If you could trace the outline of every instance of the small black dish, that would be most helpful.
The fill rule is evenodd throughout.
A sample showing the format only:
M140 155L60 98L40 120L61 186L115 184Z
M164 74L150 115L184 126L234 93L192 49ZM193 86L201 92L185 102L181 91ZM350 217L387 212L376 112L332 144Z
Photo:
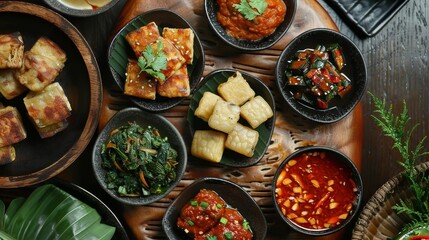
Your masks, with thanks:
M276 83L282 97L290 107L303 117L312 121L320 123L332 123L340 120L349 114L359 102L364 94L367 83L367 70L364 58L361 52L355 44L346 36L336 31L324 28L318 28L304 32L289 43L280 56L276 66ZM327 45L337 43L342 47L345 58L346 64L342 71L351 81L352 88L343 98L335 102L335 104L326 109L320 109L310 106L295 99L292 92L287 86L287 77L285 73L288 66L288 62L294 58L297 51L309 48L312 49L319 45Z
M297 7L297 0L283 0L286 5L286 13L283 21L276 29L272 34L266 37L259 40L252 41L248 40L240 40L229 35L225 30L220 24L217 19L217 14L219 7L216 0L205 0L205 12L208 19L211 27L216 34L225 42L231 46L241 50L250 51L254 51L266 49L272 46L280 40L284 35L292 24Z
M259 95L268 103L273 111L273 116L257 128L256 129L259 133L259 139L252 157L247 157L226 149L219 164L232 167L246 167L257 164L263 157L270 143L275 125L275 101L270 89L259 79L247 73L239 71L255 92L256 96ZM196 130L205 129L210 129L207 123L194 115L195 111L199 104L199 102L205 92L208 91L217 94L217 88L219 84L227 81L229 77L235 74L238 70L228 69L218 69L206 75L192 97L187 115L187 120L192 136ZM245 122L244 125L248 125Z
M44 0L45 3L53 9L59 12L70 16L81 17L87 17L97 15L104 12L108 10L117 4L120 0L107 0L103 5L95 6L97 5L92 5L88 2L83 0L81 4L77 3L73 4L72 3L68 4L67 1L53 0Z
M163 9L156 9L144 13L136 17L127 23L115 36L110 45L108 52L108 61L110 70L116 83L123 93L126 78L125 75L128 62L128 59L135 57L134 53L125 38L128 33L141 27L146 25L152 21L156 23L161 30L165 27L178 28L191 28L194 33L194 49L193 64L188 65L188 70L191 96L194 89L201 79L205 65L205 59L202 45L197 33L185 19L171 11ZM155 100L150 100L131 96L127 96L135 105L145 110L155 112L164 111L181 103L187 97L173 98L168 98L157 95Z
M300 149L286 157L279 166L274 176L272 184L272 196L276 211L283 221L291 228L296 231L309 236L323 236L332 234L342 229L351 223L357 215L363 200L363 184L361 176L356 166L352 160L343 153L333 148L321 146L309 146ZM289 164L292 160L297 162L298 157L304 154L314 154L316 153L326 154L326 156L330 156L331 159L326 161L326 165L334 161L347 170L347 173L354 183L352 185L354 188L355 197L351 204L351 212L347 213L346 218L339 218L344 220L333 227L320 229L306 228L296 223L283 214L282 210L278 203L277 196L277 181L281 182L285 184L282 180L278 180L283 169L288 164L291 166L295 165L296 163ZM311 171L311 165L307 165L305 169L301 170L310 176L317 173ZM321 184L316 188L324 188L330 186L336 189L339 183L335 182L330 185L329 181L326 186ZM338 195L326 194L323 196L329 196L327 202L341 197ZM305 197L313 194L308 186L304 191L307 193L299 195ZM305 184L312 185L314 186L313 180L305 179ZM319 196L313 200L316 202L322 202L323 197ZM295 214L292 206L290 210L288 210L288 214ZM293 202L296 196L289 196L293 206ZM292 176L295 180L301 178L303 177L298 175L297 177ZM290 187L294 187L292 192L296 193L294 185L290 185ZM344 183L344 186L349 185L351 183ZM328 209L323 208L322 211L328 211ZM309 216L302 215L303 219ZM291 207L283 204L282 202L282 206ZM329 188L324 190L328 192ZM328 178L331 176L323 176ZM298 212L300 211L298 206Z
M184 205L189 201L202 189L214 190L230 207L237 209L249 223L254 235L253 240L264 240L266 235L267 227L266 220L261 210L252 197L240 186L230 181L218 178L207 177L195 180L192 184L185 188L167 209L162 220L162 225L163 229L166 234L168 239L173 240L179 240L190 239L182 230L177 227L176 222Z
M146 205L157 201L164 197L173 190L180 181L185 171L187 163L187 154L186 147L181 135L171 122L162 116L144 111L137 108L127 108L116 113L99 134L94 145L92 155L92 163L96 178L101 186L111 197L120 202L131 205ZM102 145L107 141L110 135L111 131L121 126L128 124L130 122L134 122L144 128L150 126L157 128L161 136L167 137L171 145L178 153L176 173L176 180L172 182L165 192L161 194L155 195L136 197L124 197L120 196L112 189L108 189L106 185L106 170L101 166L102 158L100 153Z

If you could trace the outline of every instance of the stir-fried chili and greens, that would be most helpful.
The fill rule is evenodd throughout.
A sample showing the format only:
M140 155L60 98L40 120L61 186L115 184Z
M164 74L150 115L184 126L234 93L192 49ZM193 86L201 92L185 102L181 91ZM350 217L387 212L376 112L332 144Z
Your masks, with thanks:
M342 71L346 64L342 48L339 44L332 44L327 47L319 45L314 49L306 49L297 51L295 55L295 59L291 60L285 73L287 77L286 86L293 94L295 99L316 108L323 109L329 108L329 102L337 96L342 97L351 89L351 81Z
M145 196L164 193L168 187L176 178L177 152L170 144L167 137L162 137L156 128L150 126L143 128L135 123L130 123L112 131L108 140L101 148L102 163L102 167L107 170L106 177L106 181L108 189L115 189L120 196Z

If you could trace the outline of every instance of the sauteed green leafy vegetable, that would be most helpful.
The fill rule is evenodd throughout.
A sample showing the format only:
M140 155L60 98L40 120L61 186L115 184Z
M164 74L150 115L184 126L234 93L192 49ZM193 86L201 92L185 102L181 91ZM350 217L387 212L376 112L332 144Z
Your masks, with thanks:
M167 137L161 137L157 129L151 126L144 128L133 122L115 129L111 132L110 137L106 143L102 145L101 151L102 161L102 167L107 169L106 178L108 189L115 189L120 196L126 196L130 197L139 196L146 196L154 194L161 194L165 192L171 182L176 180L177 152L170 144Z

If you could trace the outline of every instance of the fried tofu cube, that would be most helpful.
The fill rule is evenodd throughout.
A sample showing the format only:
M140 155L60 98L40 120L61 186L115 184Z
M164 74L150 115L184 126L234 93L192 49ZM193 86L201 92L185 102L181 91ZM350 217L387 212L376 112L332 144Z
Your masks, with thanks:
M63 68L66 60L66 55L63 51L57 44L45 37L41 37L36 42L31 49L31 50L24 53L24 64L16 76L20 83L24 85L32 91L41 91L48 85L54 81Z
M191 148L191 154L196 157L209 161L214 162L220 162L224 151L224 145L226 137L224 133L212 130L196 130L193 138Z
M157 78L157 79L160 85L164 84L165 80L172 76L175 72L181 68L184 63L185 65L185 59L177 48L168 40L162 37L160 37L157 42L153 43L150 45L153 49L156 54L158 52L158 48L161 47L161 50L165 55L167 59L166 69L160 71L165 77L165 79Z
M178 70L161 85L160 83L157 88L157 93L161 96L170 98L179 97L186 97L190 95L190 86L189 77L186 64L185 64Z
M10 163L14 161L16 157L16 154L15 149L13 146L9 145L9 146L0 147L0 165L2 165Z
M233 131L227 135L227 139L225 143L225 147L241 154L248 157L252 157L254 153L255 148L259 138L259 132L248 127L244 126L237 122Z
M273 110L267 102L260 96L256 96L242 106L241 107L241 117L245 119L254 129L258 127L261 124L273 116Z
M24 48L24 44L22 36L18 31L13 33L0 35L0 69L13 68L20 68L23 64Z
M155 79L147 73L143 72L140 73L140 68L138 65L136 60L129 60L127 68L125 85L124 90L124 94L131 96L147 99L154 100L156 99L156 91L157 83Z
M17 80L14 75L16 70L12 69L0 69L0 92L6 99L10 100L20 95L28 90L28 89Z
M63 121L49 125L45 127L39 128L41 127L36 126L36 128L38 132L40 137L43 139L51 137L60 132L66 129L69 123L68 123L67 119L63 120Z
M194 113L195 115L196 116L203 120L207 122L212 114L217 101L219 100L223 100L221 97L211 92L206 91L203 95L199 102L199 104Z
M19 142L23 140L27 137L27 134L24 127L21 116L17 109L14 107L8 106L0 109L0 147L8 146Z
M40 92L31 92L27 94L24 98L24 104L32 121L37 128L43 128L48 126L52 124L57 124L62 122L70 116L72 108L61 86L58 82L56 82L51 84L44 89Z
M162 36L167 39L171 41L175 47L179 50L185 59L187 64L192 64L193 60L194 50L193 51L194 39L194 33L191 28L174 28L164 27L163 29Z
M234 104L227 102L223 100L220 100L216 102L216 103L212 113L208 121L208 125L212 128L216 130L218 130L225 133L229 133L232 132L240 117L240 107Z
M255 93L246 80L242 77L241 73L237 71L234 75L228 78L227 82L222 83L218 86L217 90L220 96L228 102L230 102L238 106L240 106L250 99L255 96Z
M146 25L139 28L127 34L125 38L131 47L135 54L137 58L141 56L143 51L147 48L146 47L152 44L157 41L160 36L159 30L158 27L155 22L151 22Z

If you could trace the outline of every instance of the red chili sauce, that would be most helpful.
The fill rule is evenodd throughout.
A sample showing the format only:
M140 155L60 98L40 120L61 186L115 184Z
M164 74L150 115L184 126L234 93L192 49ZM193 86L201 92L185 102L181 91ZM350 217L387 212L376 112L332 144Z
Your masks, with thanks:
M217 18L219 22L226 30L226 32L235 38L246 40L258 40L273 33L278 26L283 22L286 11L286 6L283 0L265 0L268 6L262 14L256 17L251 21L244 18L242 14L232 5L236 4L240 4L241 0L216 0L219 6L219 10L217 14Z
M356 184L352 178L351 173L348 167L335 160L330 154L323 152L313 152L311 153L304 153L289 161L283 168L276 181L276 201L283 214L293 222L301 227L309 229L328 229L340 224L346 220L352 211L354 201L357 196Z
M220 198L213 190L202 189L199 193L182 208L180 215L177 221L177 226L182 229L195 240L209 240L213 239L222 240L231 240L233 239L248 240L252 239L253 235L250 229L249 224L236 209L229 207L222 198Z

